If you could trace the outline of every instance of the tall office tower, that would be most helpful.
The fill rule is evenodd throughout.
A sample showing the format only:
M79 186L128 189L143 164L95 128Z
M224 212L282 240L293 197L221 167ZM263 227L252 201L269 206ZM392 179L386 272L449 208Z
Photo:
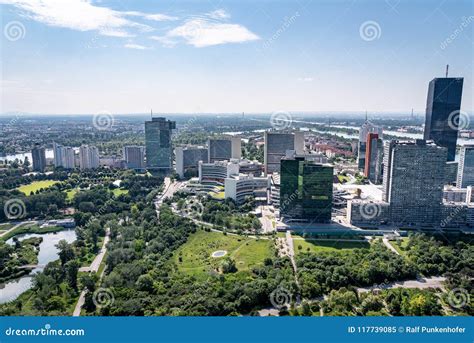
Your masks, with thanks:
M333 194L333 167L329 165L318 164L311 161L307 161L304 157L285 157L281 159L280 184L280 215L286 218L307 220L316 223L330 223L331 217Z
M447 148L448 152L447 157L447 161L454 161L455 157L458 132L458 117L461 103L463 84L463 78L434 78L429 84L427 100L424 136L424 140L433 140L439 146Z
M66 169L72 169L75 167L74 158L75 153L73 148L69 147L64 147L54 142L53 141L54 163L55 167L62 167Z
M461 188L465 188L469 186L474 186L474 143L469 145L464 145L461 149L459 159L459 163L457 179L457 187Z
M79 161L80 169L94 169L99 167L99 153L97 147L94 146L82 145L79 150Z
M433 143L422 140L414 141L393 141L385 143L385 158L383 192L383 201L390 203L390 217L392 223L409 225L426 226L439 225L442 206L443 189L445 177L445 168L447 152L446 148L440 147Z
M125 161L126 166L128 169L143 170L145 167L145 163L144 159L145 153L145 148L142 146L124 146L123 149L123 158Z
M35 144L35 145L31 152L32 156L33 170L35 171L42 172L45 170L46 166L46 161L45 148L40 146L39 144Z
M381 127L375 125L369 121L368 121L366 117L366 120L359 130L358 154L358 166L359 170L364 170L365 166L365 157L366 151L367 137L369 133L376 133L380 139L382 139L383 131Z
M367 136L366 148L365 159L365 165L364 174L372 183L377 184L381 183L382 171L383 147L383 141L379 138L377 133L369 133Z
M304 154L304 132L286 133L271 131L267 131L264 135L264 160L265 176L269 173L280 172L280 162L283 157L285 157L288 150L295 151L299 155Z
M168 120L162 117L156 117L149 121L145 122L146 159L147 169L161 171L167 173L172 169L172 152L173 154L171 138L172 130L176 128L176 122Z
M208 147L208 162L212 163L216 161L221 161L233 159L241 159L241 137L228 137L230 138L212 139L208 139L207 145Z
M176 168L176 172L180 177L184 177L187 172L191 173L195 176L197 176L199 161L207 162L209 158L208 157L208 149L203 147L175 147Z
M55 142L53 142L53 151L54 155L53 162L55 167L62 167L63 165L63 147Z

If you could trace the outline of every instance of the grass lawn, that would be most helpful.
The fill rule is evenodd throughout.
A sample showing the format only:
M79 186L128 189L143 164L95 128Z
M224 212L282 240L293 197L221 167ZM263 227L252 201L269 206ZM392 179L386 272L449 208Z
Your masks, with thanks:
M19 191L24 193L27 196L29 196L31 192L35 192L40 189L44 188L48 188L57 183L58 183L58 181L48 180L44 180L42 181L35 181L27 185L23 185L19 187L18 188Z
M400 255L404 255L406 254L405 249L409 242L409 238L408 237L404 237L400 240L394 241L390 241L390 243Z
M63 192L66 192L67 197L65 198L69 201L72 201L74 199L75 193L76 195L79 191L79 189L75 188L76 189L71 189Z
M113 194L117 197L121 195L122 194L128 194L129 191L125 189L117 188L116 188L112 190Z
M209 195L215 199L219 200L223 200L225 197L225 192L223 191L221 191L217 193L211 192L209 192Z
M173 257L173 261L177 266L179 271L199 277L206 278L211 272L216 272L223 258L214 258L210 255L217 250L227 250L227 256L233 259L239 272L249 271L254 265L262 264L265 258L272 257L272 240L259 240L242 236L226 235L216 232L208 232L201 230L189 237L187 242L176 251Z
M315 253L329 251L337 251L354 249L359 248L369 248L370 244L364 241L348 241L328 240L302 239L294 238L293 242L295 254L307 252L311 252ZM298 249L299 245L303 248Z

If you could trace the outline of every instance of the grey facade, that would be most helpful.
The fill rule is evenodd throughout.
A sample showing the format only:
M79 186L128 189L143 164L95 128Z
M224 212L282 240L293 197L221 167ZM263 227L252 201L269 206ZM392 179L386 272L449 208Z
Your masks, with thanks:
M35 147L31 150L32 160L33 170L36 171L40 172L44 172L44 171L46 167L46 161L45 148L40 146L39 144L35 144Z
M390 221L396 224L412 226L436 226L440 224L444 182L445 180L445 168L447 149L422 140L414 141L395 141L387 142L385 146L385 158L383 192L383 201L390 204Z
M131 169L139 170L143 170L145 167L145 163L144 159L145 155L145 148L142 146L124 146L123 149L123 159L125 160L126 168Z
M208 149L204 147L175 147L176 168L176 172L180 177L184 177L186 172L194 172L197 176L199 161L208 162Z
M221 138L217 139L213 138L208 140L207 144L208 148L208 158L207 162L212 163L216 161L223 161L233 159L240 159L241 155L241 137L230 137L228 138Z
M288 150L294 150L298 154L304 154L304 133L302 132L289 133L275 132L265 132L264 138L265 142L264 149L264 160L265 176L269 173L280 172L280 160L285 157Z

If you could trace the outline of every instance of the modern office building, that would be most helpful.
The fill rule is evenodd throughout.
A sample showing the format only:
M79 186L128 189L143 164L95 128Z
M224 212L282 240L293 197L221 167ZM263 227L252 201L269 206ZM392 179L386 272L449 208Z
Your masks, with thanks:
M280 178L280 216L286 219L301 220L317 223L329 223L331 219L333 191L333 167L329 165L318 164L311 161L306 161L304 157L285 157L281 159Z
M71 147L65 147L54 142L53 143L53 149L54 157L53 162L55 167L62 167L66 169L74 169L75 167L75 152L73 148Z
M282 158L286 156L287 151L295 151L299 155L304 154L304 132L287 133L275 131L267 131L264 135L264 161L265 175L280 171L280 162Z
M145 123L146 160L146 167L151 170L159 171L165 173L169 172L173 168L172 159L173 152L171 138L173 128L176 129L176 122L174 121L167 120L163 117L155 117Z
M97 148L98 147L86 145L82 145L79 150L79 163L80 169L94 169L100 167L99 152Z
M459 162L457 180L456 185L460 188L465 188L469 186L474 186L474 144L470 145L465 145L461 147L459 158Z
M358 154L358 166L359 170L364 170L366 162L365 161L367 146L366 148L367 142L367 138L369 133L374 133L378 135L378 138L382 139L383 133L383 129L380 127L375 125L366 119L359 131Z
M266 199L267 195L267 191L269 187L269 181L268 177L255 177L252 175L239 174L237 175L231 175L225 179L225 199L230 198L234 200L238 204L243 203L247 197L261 198Z
M447 77L443 78L434 78L429 84L427 100L424 136L424 140L433 140L436 145L447 148L447 161L454 161L455 157L458 132L458 119L461 103L463 84L463 78L452 78Z
M34 148L31 150L32 160L33 171L41 172L45 172L44 171L46 167L46 159L45 148L39 145L40 144L35 144Z
M377 184L381 183L382 179L382 171L383 149L383 144L382 139L379 138L377 133L369 133L367 136L366 148L365 159L365 165L364 174L372 183Z
M175 147L176 172L180 177L184 177L188 172L194 176L198 174L199 161L208 162L208 149L204 147Z
M224 180L232 175L239 175L239 167L238 160L232 160L230 161L218 161L211 163L206 163L199 161L198 171L199 177L199 183L201 184L215 186L224 186Z
M390 203L390 222L413 226L435 226L439 224L442 204L447 149L423 140L414 141L392 141L385 144L385 155L383 193L383 201Z
M125 161L125 165L127 169L141 170L145 169L145 146L138 146L123 146L123 160Z
M216 161L221 161L233 159L241 159L241 137L233 137L214 139L216 138L208 139L207 143L208 149L208 162L212 163Z

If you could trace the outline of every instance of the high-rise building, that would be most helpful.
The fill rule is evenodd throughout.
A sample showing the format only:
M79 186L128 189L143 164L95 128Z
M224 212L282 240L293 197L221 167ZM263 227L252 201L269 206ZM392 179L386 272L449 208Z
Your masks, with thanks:
M280 162L282 158L286 156L287 151L295 151L299 155L304 154L304 132L286 133L274 131L267 131L264 135L264 161L265 175L280 171Z
M333 194L333 167L330 165L324 165L305 160L305 157L285 157L281 159L280 178L280 217L305 220L316 223L326 223L330 222L331 218Z
M458 188L465 188L469 186L474 186L474 144L469 145L465 145L461 147L458 170L457 181L456 183Z
M125 162L126 168L131 169L139 170L143 170L145 167L145 163L144 159L145 155L145 150L144 146L124 146L123 149L123 158Z
M382 139L383 131L381 127L375 125L369 121L368 121L366 117L366 120L359 130L358 154L358 166L359 170L364 170L366 162L365 163L366 154L367 146L366 148L367 142L367 137L369 133L376 133L380 139Z
M383 147L383 141L379 138L377 133L369 133L367 136L366 148L365 159L365 165L364 174L372 183L377 184L381 183L382 171Z
M94 146L82 145L79 150L79 161L80 169L94 169L100 167L99 154L97 147Z
M454 161L455 157L458 132L459 118L458 119L461 103L463 84L463 78L447 78L434 78L429 84L427 100L424 136L424 140L433 140L436 145L447 148L447 161Z
M184 177L187 172L197 175L199 163L199 161L208 162L208 149L204 147L176 147L175 150L176 168L176 172L180 177Z
M208 149L208 162L212 163L216 161L221 161L233 159L241 159L241 137L228 137L230 138L208 139L207 143Z
M44 171L46 167L46 159L45 148L39 145L40 144L35 144L35 145L31 152L33 169L34 171L43 172L45 172Z
M394 223L417 226L428 226L439 225L442 207L443 189L445 178L445 169L447 149L436 145L432 142L422 140L414 141L391 141L385 143L384 164L383 201L390 204L390 221Z
M55 167L62 167L66 169L74 169L75 165L75 152L73 148L69 147L65 147L54 142L53 143L54 163Z
M146 160L147 169L168 172L172 169L172 152L173 154L171 138L172 130L176 128L176 122L168 120L162 117L155 117L145 123Z

